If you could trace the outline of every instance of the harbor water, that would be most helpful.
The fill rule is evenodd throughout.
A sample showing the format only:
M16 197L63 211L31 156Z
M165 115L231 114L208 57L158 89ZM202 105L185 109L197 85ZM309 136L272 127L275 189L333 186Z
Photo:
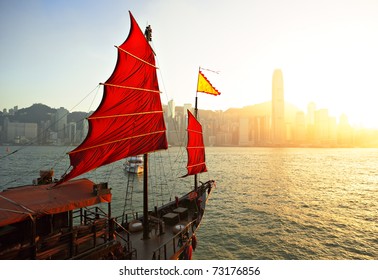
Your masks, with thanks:
M217 186L208 203L205 215L198 233L198 245L193 258L200 260L248 260L252 259L269 260L315 260L333 260L378 259L378 149L268 148L240 148L208 147L206 158L209 172L200 176L201 181L212 179L216 180ZM33 178L37 178L41 169L54 168L57 177L63 174L70 165L66 153L71 148L57 147L33 147L23 148L11 155L19 147L3 146L0 149L0 189L31 183ZM124 208L125 188L129 175L123 171L121 160L107 168L86 174L94 181L108 181L113 193L112 212L121 214ZM155 197L151 199L150 205L157 204L159 207L161 196L168 200L188 192L192 183L188 178L181 184L179 174L170 172L176 160L166 161L167 152L163 153L162 160L166 174L172 175L159 175L166 178L167 186L152 191ZM135 176L134 181L136 195L133 199L133 209L140 212L141 176ZM179 149L174 147L172 154Z

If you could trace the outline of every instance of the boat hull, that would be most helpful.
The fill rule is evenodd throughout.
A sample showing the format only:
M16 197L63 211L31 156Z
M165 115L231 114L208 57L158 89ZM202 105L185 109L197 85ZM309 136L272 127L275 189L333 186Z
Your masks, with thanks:
M123 165L124 165L125 172L126 171L130 173L138 174L143 173L144 169L143 158L143 156L137 155L139 156L132 157L128 157Z
M144 169L142 165L129 165L125 164L124 167L126 172L135 174L139 174L143 173L143 171Z

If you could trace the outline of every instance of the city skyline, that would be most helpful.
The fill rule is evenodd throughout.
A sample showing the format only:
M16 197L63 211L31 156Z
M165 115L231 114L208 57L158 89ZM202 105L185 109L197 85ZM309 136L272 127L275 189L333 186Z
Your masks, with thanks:
M125 40L130 25L127 11L132 11L142 30L149 23L153 29L152 44L157 56L161 91L165 105L172 97L178 105L193 102L199 66L217 71L219 75L208 73L209 78L223 94L219 97L201 96L199 106L204 109L223 110L230 108L240 108L247 104L257 104L271 98L271 70L278 68L283 70L285 77L285 99L305 111L308 102L315 101L319 107L329 108L331 114L339 116L345 112L353 124L363 123L367 127L378 127L378 111L375 107L378 86L376 82L378 58L378 2L369 0L334 1L276 1L240 0L236 3L227 1L193 1L189 4L184 1L144 1L128 2L115 0L94 3L88 0L43 2L21 1L1 1L0 18L2 26L0 33L3 40L0 46L1 66L0 85L1 107L9 108L15 104L24 107L33 102L48 103L53 107L63 106L71 111L83 97L93 90L93 95L76 107L80 111L87 111L91 103L98 105L102 90L96 88L99 82L104 82L111 74L116 62L116 50L112 45L118 45Z
M7 115L14 115L14 111L15 112L19 110L28 108L36 104L41 104L57 110L62 109L66 110L69 113L78 112L89 113L93 112L96 108L92 110L88 111L83 111L75 110L71 111L66 108L62 106L56 107L52 107L48 104L42 103L33 103L28 106L21 108L17 105L15 105L10 108L2 108L0 115L6 116ZM216 111L226 112L229 110L233 110L238 109L242 110L249 107L266 103L271 101L267 100L262 102L254 104L244 105L246 106L235 108L237 107L231 107L224 110L211 109L199 108L199 110L204 111L209 111L218 112ZM176 107L181 107L185 108L189 105L192 107L194 103L189 102L184 104L178 104L178 106L173 98L166 103L162 103L163 106L167 106L168 109L173 103L173 107L178 108ZM284 104L289 104L293 106L298 109L298 112L306 112L311 104L317 107L317 103L313 101L309 101L307 105L306 110L302 110L295 104L288 102L284 102ZM336 119L340 119L344 116L349 116L343 112L340 116L336 116L330 113L331 116L336 117ZM330 108L321 107L316 110L325 109L330 111ZM371 127L366 127L358 125L354 127L370 128ZM168 112L168 117L173 113ZM376 129L374 127L370 129Z
M315 101L309 101L307 104L306 109L299 108L296 104L289 102L284 102L285 105L289 104L297 108L298 112L302 112L304 113L309 111L309 106L314 106L314 110L328 110L330 117L334 117L338 120L337 124L343 118L347 118L350 125L355 128L377 129L378 131L378 127L369 127L362 124L353 124L350 120L348 114L342 113L339 115L333 115L331 108L322 107L318 107L317 102ZM35 104L42 104L54 109L65 109L70 113L77 112L81 112L88 113L93 112L96 108L89 111L83 111L75 110L71 111L66 108L62 106L58 106L57 108L52 107L48 104L42 103L33 103L28 106L23 108L19 108L19 106L15 105L10 108L2 108L0 115L6 116L7 115L13 115L15 111L23 109L28 108ZM203 108L199 108L199 110L207 111L211 111L218 112L216 111L226 112L229 110L233 110L238 109L242 110L249 107L266 103L272 100L266 100L259 103L251 104L236 108L237 107L231 107L224 110L210 109ZM188 105L193 106L194 102L190 103L190 102L182 104L177 105L174 99L172 99L167 102L162 104L163 106L167 106L168 109L172 106L176 108L179 107L183 107L185 111ZM168 117L170 117L172 113L170 112L171 108L167 110Z
M246 106L240 109L231 109L223 111L200 110L200 118L204 128L204 140L207 146L243 146L316 147L378 147L378 130L356 128L351 126L346 115L340 116L339 120L329 114L328 109L322 108L317 109L314 102L309 103L305 112L290 104L283 104L285 108L280 110L284 113L284 124L280 123L280 135L278 139L273 125L273 100L262 103ZM64 108L52 109L46 105L35 104L30 107L36 106L33 111L41 111L43 107L51 109L48 114L50 118L39 121L23 123L12 117L19 116L17 105L12 113L3 115L0 127L0 142L8 144L76 145L81 143L87 133L88 125L85 119L88 113L80 112L69 112ZM167 130L168 141L172 145L180 145L181 141L186 133L186 110L193 110L192 104L186 104L177 107L172 99L168 105L163 105ZM279 87L283 93L282 73L279 73ZM273 76L272 99L276 98L273 93L275 89L274 82L277 77ZM24 111L23 115L28 114L27 119L36 119L31 114ZM67 117L76 113L81 113L75 117ZM281 101L285 100L281 94Z
M40 103L33 103L28 106L21 108L17 105L15 105L10 108L2 108L0 115L6 116L7 115L14 115L14 111L15 112L19 110L28 108L36 104L40 104L45 105L51 108L56 110L63 109L70 113L77 112L89 113L94 111L97 108L94 108L88 112L89 111L83 111L75 110L71 111L64 107L60 106L56 108L52 107L48 104ZM340 115L336 115L332 114L332 111L328 108L322 107L318 107L316 102L310 101L307 105L305 110L303 110L296 105L290 102L284 102L284 104L289 104L293 106L298 109L298 112L304 112L308 111L308 107L311 105L315 106L316 110L328 110L330 115L330 116L334 117L339 120L345 116L349 119L348 115L344 113ZM249 107L266 103L272 101L267 100L262 102L254 104L244 105L246 106L235 108L237 107L231 107L224 110L211 109L199 108L199 110L204 111L209 111L218 112L216 111L226 112L230 110L238 110L238 109L242 110ZM168 108L174 104L173 107L177 108L178 107L182 107L186 109L187 105L193 106L194 102L192 103L189 102L184 104L178 104L178 106L173 98L166 103L161 103ZM358 127L370 129L378 129L374 127L366 127L363 125L354 125L350 123L351 126L358 128ZM167 110L168 117L172 114Z

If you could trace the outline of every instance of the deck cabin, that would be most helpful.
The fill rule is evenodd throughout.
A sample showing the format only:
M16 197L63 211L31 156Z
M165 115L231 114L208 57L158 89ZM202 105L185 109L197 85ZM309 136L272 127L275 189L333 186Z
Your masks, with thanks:
M117 246L121 246L113 238L111 218L111 193L106 184L95 184L87 179L79 179L57 185L53 183L49 184L24 186L7 189L0 193L0 259L73 259L87 257L96 252L105 256Z

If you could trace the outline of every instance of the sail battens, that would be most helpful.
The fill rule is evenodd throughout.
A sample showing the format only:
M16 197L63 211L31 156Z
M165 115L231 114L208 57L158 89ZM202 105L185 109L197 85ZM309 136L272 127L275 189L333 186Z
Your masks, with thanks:
M104 143L92 146L81 149L74 150L68 153L69 154L71 155L72 154L81 152L92 149L102 147L100 146L105 146L120 142L126 141L132 139L139 138L147 136L152 135L163 133L165 133L164 129L163 131L157 131L150 133L141 134L124 138L116 140L109 142Z
M122 51L127 54L140 61L146 64L147 65L148 65L155 68L156 69L157 69L159 68L155 66L157 65L154 65L142 59L135 55L134 55L131 53L125 50L120 47L114 46L121 51Z
M162 93L158 90L155 90L143 88L141 88L126 86L118 85L106 83L99 83L102 85L108 86L121 88L126 89L142 91L158 93Z
M201 130L197 130L187 129L188 132L197 133L202 135L203 134Z
M196 164L192 165L188 165L187 168L191 168L204 165L207 163L204 162L203 162Z
M89 117L88 120L104 119L109 118L127 117L138 116L152 114L159 114L164 112L162 111L151 111L147 112L140 112L127 114L111 115L107 116L93 117Z

